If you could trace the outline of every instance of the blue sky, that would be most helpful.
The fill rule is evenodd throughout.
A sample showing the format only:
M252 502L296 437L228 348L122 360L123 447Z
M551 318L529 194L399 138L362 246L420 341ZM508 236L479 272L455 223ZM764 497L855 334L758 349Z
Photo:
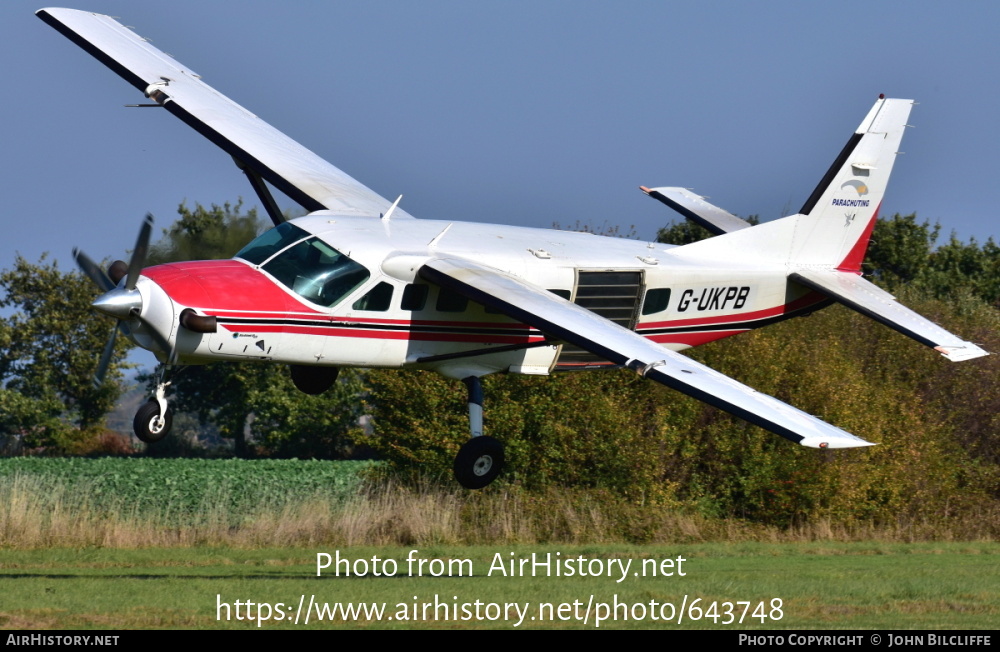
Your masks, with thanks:
M686 186L735 213L771 219L798 209L879 94L917 99L882 214L916 212L964 238L1000 235L994 185L1000 162L1000 123L997 119L1000 4L984 2L771 2L421 1L262 2L91 0L71 6L116 16L203 76L204 80L389 199L404 194L402 206L416 217L529 225L615 224L650 239L674 214L638 191L638 185ZM42 3L8 0L0 4L0 56L4 64L2 176L4 216L0 269L11 265L17 252L34 261L45 250L69 268L71 247L78 244L94 257L123 257L148 210L166 227L180 202L220 203L256 197L229 158L163 111L122 107L143 100L131 87L33 15Z

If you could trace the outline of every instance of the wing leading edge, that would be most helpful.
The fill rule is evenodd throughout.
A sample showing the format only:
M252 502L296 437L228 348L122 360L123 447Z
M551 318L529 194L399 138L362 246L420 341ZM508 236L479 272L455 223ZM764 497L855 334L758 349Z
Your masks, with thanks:
M502 271L461 258L438 258L425 263L418 273L424 279L462 294L473 300L537 328L552 337L578 346L617 364L629 367L644 376L730 413L804 446L819 448L846 448L868 446L872 444L774 398L756 391L710 368L660 346L585 309Z
M388 211L392 203L365 186L203 82L198 75L110 17L73 9L47 8L36 12L39 17L177 117L310 211L326 209L348 214L378 216ZM397 207L393 214L394 219L410 216Z

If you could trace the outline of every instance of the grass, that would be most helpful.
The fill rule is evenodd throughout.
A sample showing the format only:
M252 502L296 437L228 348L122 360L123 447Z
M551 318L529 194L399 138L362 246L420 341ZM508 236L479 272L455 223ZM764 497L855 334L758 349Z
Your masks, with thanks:
M416 577L406 573L410 546L268 549L194 548L0 550L0 628L9 629L257 628L256 622L235 620L234 606L229 608L232 620L216 620L219 602L282 602L290 609L313 596L319 602L385 603L382 619L359 617L309 623L308 628L514 628L515 620L457 619L421 618L419 605L437 600L449 603L527 603L524 620L516 628L595 628L596 605L581 622L587 603L643 605L644 615L634 610L627 620L601 622L601 628L799 629L993 629L1000 615L999 573L1000 543L812 543L778 544L747 542L738 544L679 544L668 546L595 545L431 546L418 548L415 559L470 559L474 576ZM550 552L569 558L633 561L628 575L619 583L617 566L613 577L504 577L496 572L486 575L496 554L507 560L513 551L515 558ZM316 577L316 554L337 552L351 560L394 559L399 567L394 577L338 577L331 569ZM720 617L691 620L691 610L680 625L651 619L648 604L669 602L679 607L686 596L706 611L718 602ZM673 559L683 556L685 576L651 577L634 576L644 559ZM742 624L725 625L723 602L750 601L751 606ZM763 613L771 614L775 597L781 600L781 619L751 617L752 610L764 602ZM263 622L265 629L300 629L307 625L289 620ZM418 604L418 619L400 621L400 609L411 615L414 603ZM539 611L542 602L554 605L551 612Z
M220 546L242 548L321 546L402 545L564 544L756 542L864 541L901 542L955 540L989 540L997 515L973 515L943 523L902 520L889 523L858 522L838 525L821 520L789 528L761 525L735 519L711 518L665 506L638 505L606 493L580 490L535 494L499 487L478 493L427 485L415 488L383 483L346 493L306 492L294 489L269 493L265 501L232 500L229 485L205 491L204 498L188 509L179 509L171 499L159 504L147 499L140 505L94 490L86 481L58 482L24 473L0 477L0 549L75 547L122 548Z

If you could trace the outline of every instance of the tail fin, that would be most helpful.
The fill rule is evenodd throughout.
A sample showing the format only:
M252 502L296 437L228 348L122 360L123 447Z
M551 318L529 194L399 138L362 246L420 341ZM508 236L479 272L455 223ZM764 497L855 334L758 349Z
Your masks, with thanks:
M815 266L854 272L859 272L895 160L913 101L880 96L801 209L798 214L675 249L678 255L718 257L727 260L766 260L770 262L783 262L791 266Z
M913 102L909 100L887 99L880 97L799 212L789 262L828 265L842 271L859 272L879 210Z

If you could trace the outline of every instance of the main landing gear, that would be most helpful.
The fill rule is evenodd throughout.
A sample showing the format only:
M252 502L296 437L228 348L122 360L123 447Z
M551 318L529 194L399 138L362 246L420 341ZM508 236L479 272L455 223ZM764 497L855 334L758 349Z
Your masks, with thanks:
M475 376L470 376L462 380L468 389L468 398L470 430L472 438L461 447L455 459L453 469L456 480L464 487L470 489L480 489L490 484L501 472L504 462L504 454L503 445L496 439L483 435L483 394L480 379Z
M166 365L161 365L158 373L157 386L154 392L154 396L139 408L133 421L134 432L139 440L149 445L161 441L170 431L172 424L172 413L167 404L165 396L166 389L170 383L165 381Z

